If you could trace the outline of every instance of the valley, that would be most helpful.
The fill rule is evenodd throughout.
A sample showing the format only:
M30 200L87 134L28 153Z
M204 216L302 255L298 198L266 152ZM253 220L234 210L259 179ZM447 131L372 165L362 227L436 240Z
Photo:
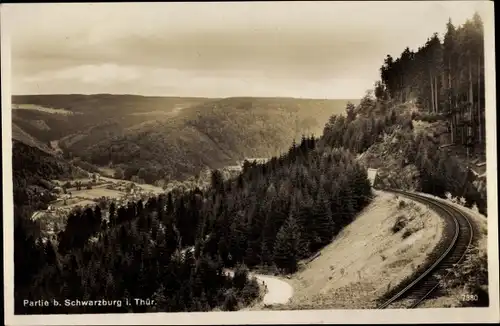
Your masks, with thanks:
M126 205L129 201L146 200L151 197L164 193L164 189L152 185L142 184L138 184L131 181L102 177L98 174L89 173L89 178L82 178L63 180L51 180L54 184L51 193L54 199L48 203L47 209L33 212L32 219L39 221L41 226L40 230L44 241L50 240L57 241L56 235L60 232L64 230L67 216L76 208L83 209L90 207L99 206L104 209L107 209L111 203L120 206ZM109 218L105 214L104 218Z
M88 173L88 177L59 180L49 180L54 186L49 190L53 199L47 203L46 209L33 211L31 219L39 222L43 241L49 240L57 242L57 234L64 229L67 216L74 210L97 206L105 210L103 218L110 219L106 211L112 203L118 207L125 206L130 202L141 200L145 203L149 198L174 191L184 191L197 188L202 189L210 186L210 170L203 172L198 178L191 177L183 181L173 181L160 187L154 185L107 177L98 173ZM230 179L242 171L244 162L238 162L239 164L225 167L220 170L225 180ZM247 158L243 161L252 162L263 162L263 158ZM106 174L114 174L109 169L101 168L100 170Z
M371 204L359 213L357 217L334 237L333 242L317 252L312 260L307 258L297 262L298 268L285 278L278 271L259 273L259 269L248 274L250 278L256 276L261 300L240 307L245 310L260 310L305 309L312 306L328 308L375 308L377 299L415 271L426 258L439 241L442 229L439 219L426 209L410 201L402 207L401 201L375 191ZM68 231L68 217L72 214L88 214L99 207L99 215L107 229L116 223L112 207L123 208L148 203L167 194L181 197L199 191L205 196L218 187L216 182L223 182L230 190L232 182L239 187L252 179L251 175L265 166L278 168L276 156L245 157L228 155L228 159L222 162L218 169L210 169L206 164L198 170L191 170L181 179L153 180L154 185L146 183L144 174L129 176L130 180L116 178L126 176L123 166L112 164L101 166L84 161L79 157L67 155L67 147L60 148L58 139L49 142L48 150L41 146L36 148L57 161L72 166L76 172L63 178L46 179L50 198L45 209L32 211L31 220L39 225L41 238L44 243L61 246ZM401 150L408 151L413 148L406 132L414 133L429 132L432 138L432 125L404 131L409 112L400 110L398 120L391 122L400 126L357 155L357 161L364 167L373 168L367 172L366 177L380 185L391 183L397 174L401 188L419 189L420 185L408 177L408 171L400 169L412 162L401 160L412 155L401 155ZM320 148L330 141L333 126L343 120L343 115L328 122L321 137L303 137L298 144L292 138L292 147L285 155L307 155L307 148L316 142ZM402 216L409 220L408 228L410 236L401 240L389 230ZM360 100L357 113L360 117L351 125L362 124L367 108L378 105L369 96ZM213 230L206 243L207 249L213 246L213 240L221 237ZM195 246L190 242L183 242L191 250L183 249L184 260L187 251L195 254ZM188 226L179 220L177 224L180 232L186 232ZM207 139L218 146L225 143L220 138ZM373 251L359 250L370 243ZM251 260L244 252L243 259L248 265ZM452 294L446 303L455 300L458 294ZM196 125L196 120L187 120L189 124ZM352 250L358 250L360 256L352 254ZM235 255L236 245L229 256ZM418 124L418 120L411 119L411 123ZM391 116L393 111L389 110L385 114ZM391 166L391 173L384 172ZM386 120L386 128L392 125ZM88 165L93 170L84 170ZM343 146L357 146L351 143ZM159 124L155 121L148 126ZM234 269L229 273L234 277ZM236 156L239 160L230 160Z
M387 194L376 192L373 202L336 236L334 241L318 252L314 260L304 259L298 263L298 269L285 279L279 272L251 272L248 277L255 276L258 284L261 300L240 308L245 310L280 309L305 309L311 306L329 308L375 307L377 299L413 272L426 258L439 241L442 227L438 218L413 202L401 209L401 201L389 198ZM217 177L214 171L220 174L221 182L240 184L241 175L250 175L264 166L276 166L276 156L243 157L239 156L240 160L229 160L221 162L220 168L212 170L207 166L187 172L185 178L154 181L155 185L146 183L145 179L133 174L129 180L116 178L125 174L123 166L111 164L104 166L94 165L74 156L67 158L67 148L59 146L59 140L51 141L46 148L37 148L55 160L71 166L78 172L71 177L45 179L52 185L47 188L51 198L46 208L32 212L31 219L39 225L41 238L46 243L57 245L68 231L68 216L72 214L85 214L98 208L104 225L113 225L115 217L111 207L129 207L149 202L153 199L170 194L181 197L194 191L210 192L216 187ZM394 154L412 148L401 128L397 129L357 155L357 161L365 167L375 168L368 171L366 177L380 185L392 181L397 174L400 182L408 182L409 189L419 189L419 185L408 178L406 170L397 170L411 162L400 160L404 156ZM402 240L389 234L391 225L402 216L409 219L411 234L418 234ZM362 116L354 122L360 124L367 106L376 105L370 97L361 99L357 114ZM303 151L315 138L302 138L300 143L292 142L292 147L286 155L290 155L296 150ZM339 122L330 119L325 128L324 134L317 141L319 147L330 141L331 125ZM360 250L359 257L350 252L369 243L360 239L369 239L373 251ZM399 120L394 123L404 125L408 112L401 110ZM431 124L410 133L432 132ZM216 234L207 238L206 246L210 247L213 240L221 236ZM190 252L195 255L195 247L186 242L184 246L188 246ZM448 300L456 300L457 294L452 294ZM384 170L391 166L392 173L387 174ZM219 145L222 141L217 137L213 142ZM179 221L178 228L187 228ZM93 171L83 169L89 165ZM369 228L370 223L380 223ZM378 163L382 157L384 164ZM381 232L371 232L374 228ZM389 117L392 111L385 112ZM243 258L248 264L249 258ZM234 278L234 269L230 273ZM418 124L417 119L411 122ZM140 155L144 155L141 147ZM406 187L401 183L398 187Z
M488 215L486 164L484 72L481 63L483 53L470 48L481 48L482 22L478 14L457 29L449 21L443 41L435 34L416 50L405 48L399 57L386 56L380 69L380 80L359 99L320 99L277 97L170 97L108 94L22 95L12 97L12 164L13 168L15 312L21 314L59 314L328 309L371 309L429 307L487 307L489 303L486 239ZM84 307L25 307L22 302L46 298L99 298L143 298L154 301L156 306ZM459 299L465 297L478 298L473 303Z

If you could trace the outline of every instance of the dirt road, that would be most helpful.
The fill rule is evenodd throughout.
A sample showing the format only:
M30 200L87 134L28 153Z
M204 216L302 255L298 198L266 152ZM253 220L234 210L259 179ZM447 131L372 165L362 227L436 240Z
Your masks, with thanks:
M275 277L256 274L257 275L251 275L256 277L259 282L263 282L267 287L267 292L264 297L262 302L264 305L281 304L286 304L290 299L293 295L293 290L292 286L288 283Z
M250 273L250 277L255 277L258 281L261 286L263 285L267 286L267 291L263 299L262 304L266 305L281 304L286 304L290 299L293 295L293 289L291 285L287 282L275 277L266 275L256 274ZM226 270L232 277L235 273L231 270Z

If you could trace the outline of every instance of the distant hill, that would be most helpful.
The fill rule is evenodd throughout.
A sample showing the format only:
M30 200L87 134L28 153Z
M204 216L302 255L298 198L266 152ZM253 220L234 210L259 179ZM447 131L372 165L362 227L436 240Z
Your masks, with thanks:
M288 149L293 139L297 139L303 134L320 134L330 115L343 113L349 100L329 100L315 99L238 97L221 99L164 97L151 97L101 94L97 95L56 95L14 96L13 104L24 105L24 109L13 109L13 121L35 138L43 142L57 140L64 152L101 166L118 165L127 179L135 176L148 182L183 178L198 173L205 168L219 168L247 157L269 157ZM360 101L352 100L355 104Z
M120 113L125 114L147 112L158 110L170 110L177 105L182 105L186 106L203 102L208 100L207 98L185 97L157 97L133 95L96 94L92 95L68 94L62 95L14 95L12 98L13 105L26 104L30 104L43 107L70 111L74 113L95 114L99 114L103 116L113 116Z
M298 138L303 134L319 134L331 114L343 112L347 101L304 100L275 98L227 98L222 100L207 102L183 110L182 114L172 119L146 124L140 128L132 128L117 137L104 138L87 148L81 148L76 151L82 155L88 155L87 159L95 164L102 165L110 163L124 165L126 179L135 175L147 182L160 179L181 179L200 172L204 168L220 168L248 157L267 157L279 154L289 148L294 138ZM74 145L71 150L77 150Z
M22 129L16 124L12 122L12 138L24 144L28 145L32 147L35 147L42 151L47 153L51 153L51 149L48 146L32 136Z
M107 126L114 125L115 129L108 129L112 132L118 132L125 128L148 121L162 119L177 113L182 109L191 105L198 104L208 100L203 98L155 97L148 97L132 95L121 95L97 94L95 95L20 95L12 97L12 114L13 122L38 140L45 142L56 140L73 135L85 134L99 126L103 125Z

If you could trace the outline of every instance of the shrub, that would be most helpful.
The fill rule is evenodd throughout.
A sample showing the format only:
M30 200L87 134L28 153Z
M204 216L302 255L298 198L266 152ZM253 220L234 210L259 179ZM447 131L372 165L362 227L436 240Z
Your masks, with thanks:
M244 303L248 304L258 297L260 292L260 288L258 282L255 278L253 278L247 282L241 292L241 299Z
M248 281L248 276L249 272L247 267L245 266L247 265L242 264L237 267L235 271L233 279L233 283L234 287L240 290L244 288Z
M406 207L406 202L402 200L400 200L398 206L399 209L402 209Z
M430 113L424 112L414 112L416 111L412 112L412 119L414 120L418 120L430 123L433 123L439 121L446 120L445 116L441 114Z
M402 238L405 239L409 237L409 236L413 234L413 230L409 229L407 229L407 231L406 229L402 235Z
M392 228L391 229L394 234L398 232L403 229L406 225L407 222L405 217L402 215L400 215L396 220L396 221Z
M463 289L465 293L478 296L479 300L472 302L463 302L464 305L484 306L488 306L489 302L487 286L488 288L488 274L487 247L485 239L479 245L471 247L467 250L464 261L450 270L451 274L444 278L440 277L442 283L446 289L459 288ZM461 301L463 301L462 298L457 298Z
M223 306L223 310L228 311L236 311L238 306L238 301L236 296L233 290L231 289L226 292L224 301Z

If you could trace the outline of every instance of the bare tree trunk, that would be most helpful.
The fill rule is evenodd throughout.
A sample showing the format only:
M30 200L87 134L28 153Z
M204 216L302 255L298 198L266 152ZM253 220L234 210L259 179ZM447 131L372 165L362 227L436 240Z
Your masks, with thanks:
M463 145L464 143L464 123L465 109L463 103L463 101L459 101L459 111L458 122L460 125L460 129L459 134L460 132L460 144Z
M467 129L467 134L466 132L467 137L466 142L467 140L467 146L469 142L470 134L470 128L472 128L472 115L474 103L474 97L472 81L472 67L471 58L469 54L469 104L468 121L469 123ZM469 146L468 146L467 147L467 157L469 157Z
M469 118L470 124L470 128L467 129L468 131L472 129L473 127L472 119L474 108L474 90L472 82L472 61L469 60L469 76L470 84L469 82L470 100ZM467 133L468 139L471 135L472 136L469 131Z
M454 83L453 89L454 91L454 105L456 110L455 119L455 120L457 127L457 128L456 132L457 136L456 138L458 142L460 137L460 144L462 144L461 131L460 123L463 121L463 106L461 105L460 96L459 89L460 91L460 85L459 81L455 80L451 82Z
M438 80L439 80L437 76L435 76L434 79L434 85L435 89L434 93L435 99L435 105L436 113L440 112L439 111L438 91Z
M481 55L479 55L478 58L478 62L477 81L478 87L477 96L478 100L477 98L478 128L478 143L482 145L482 123L481 119L482 117L481 110L482 112L481 103Z
M431 73L429 70L430 81L431 95L432 111L433 112L435 112L434 101L434 95L433 78Z
M406 100L405 95L404 90L405 92L405 87L403 79L403 75L402 74L400 78L400 82L401 88L400 86L401 101L403 104Z
M432 83L433 93L432 97L433 102L434 112L437 112L436 103L435 96L436 98L435 85L435 78L433 75L432 79Z
M472 66L470 58L469 60L469 103L473 104L474 100L473 95L474 95L473 93L472 76ZM472 106L470 106L470 111L469 115L472 111Z
M449 58L448 63L448 102L449 108L451 115L451 142L453 145L454 141L454 125L455 115L454 108L452 105L452 93L451 74L451 63Z

